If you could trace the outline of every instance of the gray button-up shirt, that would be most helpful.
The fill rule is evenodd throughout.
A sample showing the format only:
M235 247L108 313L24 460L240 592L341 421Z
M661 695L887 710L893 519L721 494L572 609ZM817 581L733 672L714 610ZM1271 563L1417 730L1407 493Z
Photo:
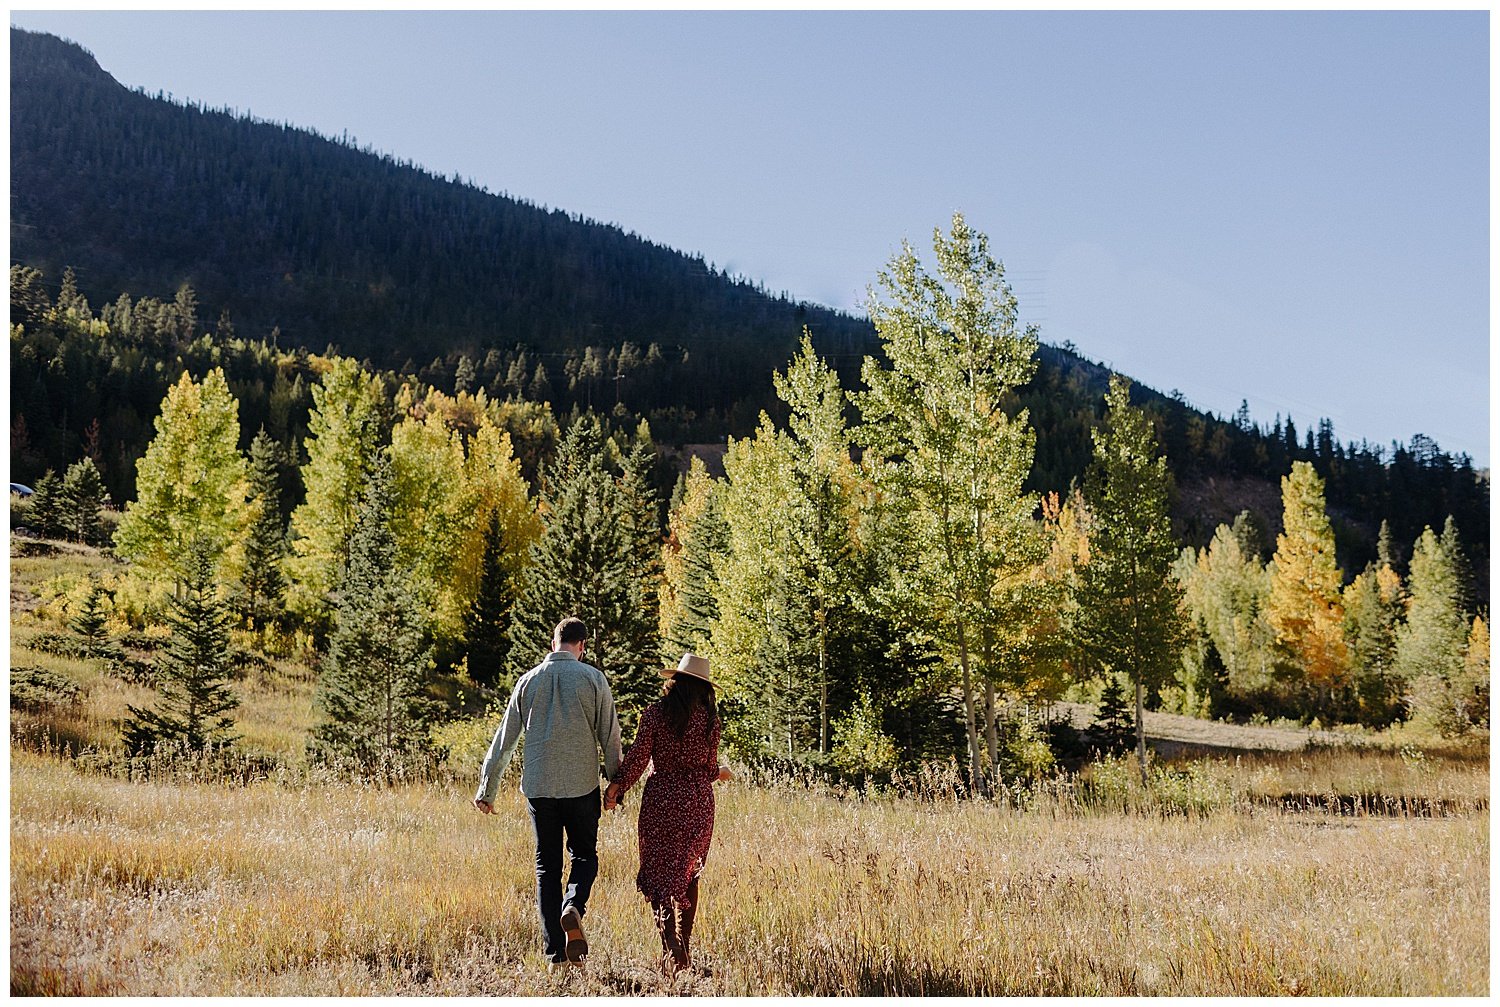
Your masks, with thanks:
M521 781L521 791L527 798L568 798L586 795L600 786L598 753L602 750L606 777L614 777L621 758L621 732L612 693L603 672L563 651L553 652L517 682L504 717L481 768L481 782L475 799L493 805L501 779L523 732L526 738Z

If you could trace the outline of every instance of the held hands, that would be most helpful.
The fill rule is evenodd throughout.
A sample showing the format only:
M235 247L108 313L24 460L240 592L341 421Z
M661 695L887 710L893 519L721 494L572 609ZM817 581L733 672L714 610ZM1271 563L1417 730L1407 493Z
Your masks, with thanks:
M494 809L491 803L475 799L473 802L474 806L483 814L488 815L494 814Z
M613 811L618 807L622 789L618 781L608 784L603 796L603 807L605 811ZM733 779L733 774L727 765L719 765L716 782L726 782Z

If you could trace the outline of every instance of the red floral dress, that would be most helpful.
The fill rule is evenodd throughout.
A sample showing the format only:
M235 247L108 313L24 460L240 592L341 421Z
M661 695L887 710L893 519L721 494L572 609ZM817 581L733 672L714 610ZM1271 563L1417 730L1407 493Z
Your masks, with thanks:
M638 819L639 871L636 885L649 901L682 900L691 881L701 873L710 846L714 820L713 784L717 778L720 726L716 718L710 725L708 711L701 706L693 711L682 737L677 736L667 722L658 701L642 714L636 739L625 754L616 777L622 796L640 777L650 762L652 769L643 792Z

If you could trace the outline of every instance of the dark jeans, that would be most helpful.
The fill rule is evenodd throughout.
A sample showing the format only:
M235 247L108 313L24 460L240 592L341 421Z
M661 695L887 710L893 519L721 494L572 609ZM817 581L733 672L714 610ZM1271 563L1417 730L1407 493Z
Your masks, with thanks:
M528 806L534 829L536 853L537 900L544 936L544 952L553 963L565 961L565 936L559 921L564 904L572 906L582 915L586 913L586 903L598 870L596 844L601 808L601 791L597 788L589 794L573 798L528 798ZM571 861L566 898L562 890L563 847L565 833L568 853Z

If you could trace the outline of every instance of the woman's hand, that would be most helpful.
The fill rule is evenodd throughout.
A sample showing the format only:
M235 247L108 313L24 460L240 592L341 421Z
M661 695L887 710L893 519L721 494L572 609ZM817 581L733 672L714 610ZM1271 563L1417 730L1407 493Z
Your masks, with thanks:
M733 779L733 775L730 769L727 765L720 765L718 771L717 782L726 782Z
M619 797L621 790L619 783L615 782L610 784L607 788L604 795L604 810L609 811L613 810L617 807Z

